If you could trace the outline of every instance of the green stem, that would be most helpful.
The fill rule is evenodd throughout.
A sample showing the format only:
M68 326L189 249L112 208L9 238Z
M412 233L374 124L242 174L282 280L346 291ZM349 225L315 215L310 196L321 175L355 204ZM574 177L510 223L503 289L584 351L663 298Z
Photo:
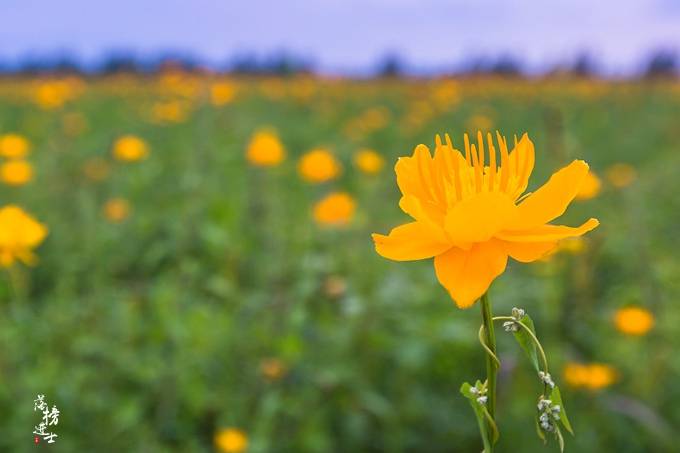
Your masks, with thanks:
M481 298L481 307L486 345L488 349L493 355L486 354L487 390L488 401L486 406L491 418L495 420L496 390L496 381L498 369L495 356L496 354L496 344L491 307L487 292ZM489 426L488 433L493 429ZM484 453L492 453L490 451Z

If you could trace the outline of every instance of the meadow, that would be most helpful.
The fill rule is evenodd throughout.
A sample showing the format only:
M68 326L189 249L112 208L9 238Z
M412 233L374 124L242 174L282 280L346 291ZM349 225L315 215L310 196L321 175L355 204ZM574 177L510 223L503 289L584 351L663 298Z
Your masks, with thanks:
M0 259L0 451L35 451L33 428L41 421L33 402L40 393L61 412L52 451L403 452L474 452L482 449L473 412L459 392L460 383L484 376L484 354L478 341L479 305L461 311L437 281L430 260L400 264L376 255L370 233L385 233L408 218L398 207L399 193L393 170L397 157L411 155L416 144L434 145L435 134L448 132L461 147L464 132L497 131L510 136L527 132L536 145L536 168L528 190L542 185L552 172L577 158L589 161L592 173L589 187L564 216L570 226L596 216L602 225L582 239L565 241L557 252L531 265L512 262L491 288L490 297L497 315L519 306L531 314L562 392L576 436L566 436L566 452L673 452L680 423L680 361L677 338L680 333L680 226L680 83L553 78L537 80L491 78L351 80L302 76L286 78L229 78L169 71L153 76L124 75L96 78L0 78L0 206L16 205L45 227L47 235L27 257ZM499 452L559 451L554 442L543 447L534 427L537 386L532 368L510 335L499 329ZM6 228L0 221L0 247Z

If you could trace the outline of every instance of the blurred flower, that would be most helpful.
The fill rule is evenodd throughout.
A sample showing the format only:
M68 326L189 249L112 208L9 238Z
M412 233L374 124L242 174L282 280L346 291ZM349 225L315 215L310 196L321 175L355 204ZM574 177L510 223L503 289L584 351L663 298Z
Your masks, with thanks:
M262 94L266 97L272 100L280 100L284 98L286 94L286 90L284 84L280 79L276 78L268 78L261 81L260 87Z
M467 123L468 129L473 130L488 131L492 128L494 124L492 119L488 116L483 114L476 114L469 118Z
M459 102L460 98L460 88L458 82L451 80L440 83L436 85L432 94L432 97L435 104L440 110L449 110Z
M625 334L635 336L641 336L646 334L654 326L655 320L653 314L649 311L641 307L626 307L616 311L614 318L616 329Z
M216 446L221 452L228 453L240 453L246 451L248 444L248 438L244 432L236 428L226 428L218 432L215 436L214 441Z
M285 375L286 371L286 367L282 361L276 358L268 358L263 360L260 364L260 370L263 376L269 380L273 381L281 378Z
M586 240L582 237L572 237L574 238L569 238L559 241L557 248L557 251L564 251L571 254L581 254L587 249L587 245Z
M99 157L93 157L86 161L83 167L83 172L87 178L93 181L101 181L107 178L110 172L110 166L107 160Z
M275 166L281 163L285 158L285 150L283 145L275 132L268 130L260 130L253 135L249 143L246 154L247 160L252 164L258 166Z
M324 291L326 295L332 298L336 298L341 297L345 293L347 288L347 284L345 279L339 276L329 276L324 283Z
M362 149L355 154L354 159L355 165L363 172L367 174L375 174L379 172L384 165L384 160L380 154L370 149Z
M316 222L322 225L329 225L342 226L347 224L352 220L355 210L356 205L354 200L349 194L342 192L336 192L328 195L317 203L314 208L313 213Z
M545 263L552 261L555 255L556 255L560 252L564 252L569 254L576 255L584 253L587 249L587 241L582 237L574 237L560 240L555 248L543 255L538 261ZM543 268L542 271L547 271L547 275L552 275L552 269Z
M579 190L589 168L584 161L576 160L554 174L546 184L534 192L522 197L534 166L534 146L526 133L509 153L505 137L497 133L500 156L499 167L491 134L487 134L487 163L485 157L483 136L479 131L477 146L470 144L465 134L465 156L455 149L447 135L445 145L437 135L434 159L425 145L417 146L412 157L401 157L396 164L397 183L403 195L399 207L416 220L393 229L388 236L373 234L377 252L384 257L399 261L433 258L437 277L460 308L469 307L486 292L494 279L504 272L508 256L520 262L531 262L539 259L555 247L559 240L582 235L598 226L599 222L593 218L576 228L547 223L563 214Z
M31 164L23 160L11 160L0 165L0 180L7 185L18 186L25 184L33 179L33 168Z
M371 131L381 129L386 126L389 121L390 117L390 112L387 108L383 107L372 107L364 112L361 116L359 120L363 127L367 131Z
M113 223L120 223L128 217L130 213L130 205L128 201L124 199L120 198L112 198L107 201L104 206L103 211L106 219Z
M62 127L65 134L72 137L78 136L87 130L88 125L86 117L82 113L76 112L71 112L64 115L62 119Z
M564 378L566 383L572 387L577 388L583 388L591 390L597 390L605 388L613 384L617 378L617 373L615 369L609 365L598 363L583 364L571 362L566 364L564 371Z
M225 82L217 82L212 85L210 89L210 97L211 103L215 106L221 106L230 103L234 99L236 92L236 88L233 83L224 81Z
M153 121L159 123L179 123L185 121L188 115L188 107L183 103L174 99L173 101L162 102L158 102L153 105L151 113Z
M49 110L59 108L69 99L71 92L69 85L65 82L61 81L51 81L49 82L44 82L37 87L34 94L34 100L42 109Z
M336 159L331 152L323 148L318 148L310 151L301 157L298 166L298 170L302 178L308 182L319 183L334 179L342 172L342 166Z
M24 158L30 150L31 146L30 142L23 136L11 133L0 136L0 156L13 159L16 158Z
M624 188L632 184L637 177L637 173L635 169L632 165L625 163L616 163L606 169L606 176L609 182L616 188Z
M0 266L7 267L12 265L17 259L28 265L33 265L37 260L32 250L38 246L44 239L48 232L47 228L17 206L12 205L8 205L0 209Z
M119 160L129 162L134 162L146 158L149 152L147 143L138 137L131 135L126 135L121 137L114 143L113 150L114 157Z
M601 182L599 178L590 170L586 175L580 189L575 198L575 199L580 200L585 200L592 199L600 193L601 187Z

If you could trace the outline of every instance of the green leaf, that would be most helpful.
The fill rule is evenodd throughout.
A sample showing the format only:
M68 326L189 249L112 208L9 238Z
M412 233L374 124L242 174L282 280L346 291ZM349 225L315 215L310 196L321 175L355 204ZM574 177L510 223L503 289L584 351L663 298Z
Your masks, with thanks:
M564 440L560 430L558 426L555 425L555 435L558 440L558 441L560 448L560 452L563 453L564 449Z
M523 327L519 327L518 331L513 333L514 337L525 352L537 372L540 370L536 345L530 335ZM525 325L535 334L534 323L527 313L519 320Z
M566 410L564 404L562 400L560 390L556 384L551 391L550 398L553 404L560 406L560 420L569 433L574 434L572 427L567 417Z
M484 447L484 452L492 452L491 443L492 441L488 433L483 407L475 399L478 398L469 391L472 387L469 383L465 382L461 385L460 391L462 395L468 399L477 419L478 424ZM481 386L478 380L477 389ZM497 429L496 431L496 439L497 437Z

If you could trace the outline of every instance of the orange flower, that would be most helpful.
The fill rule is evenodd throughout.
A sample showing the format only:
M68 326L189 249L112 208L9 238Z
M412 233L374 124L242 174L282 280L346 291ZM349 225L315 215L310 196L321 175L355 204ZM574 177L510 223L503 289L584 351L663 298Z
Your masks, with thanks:
M285 150L283 145L274 131L262 130L255 133L251 139L247 149L246 156L247 160L252 164L258 166L275 166L281 163L285 157Z
M356 204L352 197L348 194L343 192L337 192L329 195L324 198L315 205L313 214L316 221L322 225L331 225L340 226L348 224L352 220L354 213Z
M641 307L626 307L616 311L614 318L616 329L625 334L635 336L641 336L646 334L654 326L655 320L651 312Z
M33 265L37 260L32 251L35 248L43 241L46 236L48 231L45 226L26 213L19 207L13 205L10 205L0 208L0 266L8 267L14 263L17 259L28 265Z
M609 167L606 171L607 178L612 185L617 188L625 188L634 182L637 177L637 173L634 167L626 163L618 163Z
M23 160L11 160L0 165L0 178L2 182L8 185L17 186L23 185L32 180L33 176L33 168L30 163Z
M286 367L284 363L280 360L276 358L268 358L263 360L260 364L260 370L263 376L269 380L273 381L281 378L285 375L286 371Z
M221 106L227 104L233 100L235 96L236 92L236 87L230 82L225 81L223 82L217 82L212 85L210 89L210 95L211 103L215 106Z
M584 364L571 362L567 364L564 369L564 378L566 383L570 386L576 388L585 388L591 390L599 390L607 387L613 384L617 378L617 373L615 369L609 365L600 363L596 363Z
M83 167L83 171L86 177L93 181L102 181L107 178L110 172L110 166L108 162L104 159L99 157L93 157L86 161Z
M11 133L0 136L0 156L12 159L23 158L27 155L30 150L31 144L26 138L20 135Z
M465 155L454 148L447 134L445 145L438 136L434 159L425 145L417 146L412 157L401 157L396 164L397 183L403 195L398 205L415 220L393 229L388 236L373 234L377 252L384 257L399 261L433 258L437 277L460 308L469 307L487 291L492 281L505 270L508 256L520 262L533 262L553 249L560 239L580 236L598 226L599 222L593 218L576 228L548 223L563 214L579 190L589 168L584 161L576 160L553 175L545 185L532 193L523 196L534 165L534 146L526 133L509 153L505 138L498 134L499 160L491 134L487 134L487 151L480 131L477 144L470 145L465 134Z
M298 166L298 170L303 179L309 182L316 183L320 183L334 179L342 172L342 166L336 159L331 152L326 149L320 148L311 151L302 156Z
M221 452L228 453L241 453L247 450L248 442L248 438L241 430L234 428L226 428L218 432L215 436L214 441L216 446Z
M149 152L147 143L138 137L131 135L126 135L121 137L114 143L113 150L114 157L119 160L127 162L134 162L146 158Z
M575 198L578 200L586 200L591 199L598 195L601 189L601 182L599 178L590 170L586 175L581 185L581 187Z
M105 203L103 210L105 216L110 222L115 223L120 223L128 217L130 213L130 205L128 201L124 199L120 198L112 198Z
M381 155L373 150L369 149L362 149L355 154L354 159L356 166L363 172L367 174L374 174L379 173L384 165L384 160Z

